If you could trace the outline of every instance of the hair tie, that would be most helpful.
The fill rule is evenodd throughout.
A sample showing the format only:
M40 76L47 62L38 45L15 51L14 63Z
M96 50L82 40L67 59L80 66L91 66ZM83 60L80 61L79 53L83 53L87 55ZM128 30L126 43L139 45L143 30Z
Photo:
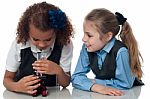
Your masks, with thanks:
M117 12L115 14L117 19L119 23L119 25L123 25L126 21L128 19L124 17L121 13Z
M55 29L63 29L65 27L67 18L64 12L63 12L59 9L57 10L50 10L48 11L50 22L50 26Z

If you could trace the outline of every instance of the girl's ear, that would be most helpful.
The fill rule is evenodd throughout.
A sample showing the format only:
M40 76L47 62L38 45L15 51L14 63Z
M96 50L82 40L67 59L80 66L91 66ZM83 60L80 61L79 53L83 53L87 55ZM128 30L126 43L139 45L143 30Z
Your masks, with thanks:
M112 32L108 32L107 35L107 41L110 41L112 39L113 35L113 33Z

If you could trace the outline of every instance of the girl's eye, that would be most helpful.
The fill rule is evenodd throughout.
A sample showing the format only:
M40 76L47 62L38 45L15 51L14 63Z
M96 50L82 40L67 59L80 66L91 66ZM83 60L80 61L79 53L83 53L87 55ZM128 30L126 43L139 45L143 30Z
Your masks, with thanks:
M51 41L51 37L50 39L44 40L47 41Z
M92 33L88 32L85 32L85 34L89 37L93 37Z
M92 37L93 36L88 34L88 37Z
M38 39L32 38L34 41L38 41Z
M37 39L32 37L31 39L34 41L40 41L47 42L51 41L52 38L50 38L43 40Z

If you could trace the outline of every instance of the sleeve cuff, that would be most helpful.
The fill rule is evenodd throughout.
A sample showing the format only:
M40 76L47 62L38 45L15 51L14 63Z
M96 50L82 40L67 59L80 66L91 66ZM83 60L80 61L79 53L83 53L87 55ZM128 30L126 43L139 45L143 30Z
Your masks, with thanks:
M12 72L16 72L18 70L15 68L13 68L6 66L6 70Z

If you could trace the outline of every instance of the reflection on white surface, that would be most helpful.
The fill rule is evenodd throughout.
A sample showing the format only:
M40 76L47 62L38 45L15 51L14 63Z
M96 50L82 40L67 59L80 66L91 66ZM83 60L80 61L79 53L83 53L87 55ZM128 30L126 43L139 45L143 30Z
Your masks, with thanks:
M124 91L125 94L122 96L112 96L104 95L92 92L88 92L79 90L74 88L72 94L73 99L79 99L80 96L80 99L138 99L139 96L141 91L141 86L137 86L139 87L135 87L129 90Z
M61 98L66 99L71 99L71 95L68 89L61 89L61 91L59 87L50 87L52 88L48 88L48 96L47 97L43 97L40 95L36 97L33 97L30 95L19 93L11 92L7 90L4 91L3 96L4 99L63 99Z
M4 91L3 96L4 99L138 99L139 96L141 92L141 86L137 86L139 87L135 87L129 90L124 91L125 94L122 96L111 96L99 94L97 93L84 91L73 88L72 92L72 96L70 93L68 89L61 89L58 87L54 87L48 88L48 95L47 97L43 97L40 95L36 97L32 97L31 95L24 94L11 92L7 90Z
M148 47L150 41L150 37L148 36L149 32L149 22L150 14L148 14L150 8L149 4L149 0L136 0L136 2L133 0L108 0L95 0L86 0L86 5L84 0L58 0L47 0L43 0L58 6L59 7L66 12L70 18L74 26L75 30L75 39L73 39L74 49L74 54L72 62L71 72L73 72L75 68L78 58L82 44L83 29L82 28L83 23L82 23L85 16L91 9L98 8L100 7L109 9L114 12L118 11L124 14L128 19L128 21L132 27L135 36L139 44L140 51L143 56L144 62L143 67L144 65L143 71L144 75L142 79L145 84L145 85L138 89L134 88L130 90L125 92L125 95L120 97L116 97L106 96L95 93L80 91L76 89L73 89L72 97L69 92L70 90L62 90L61 92L61 89L49 90L49 96L47 97L37 96L39 97L34 97L27 95L6 91L3 85L3 78L5 70L6 60L6 58L7 54L12 42L16 36L16 30L18 22L18 20L25 9L30 5L41 0L1 0L0 7L0 12L3 13L0 17L1 36L0 40L1 46L2 44L0 51L0 65L1 69L0 76L0 99L35 99L33 98L42 99L42 98L49 99L61 99L65 97L64 99L71 99L69 98L78 99L131 99L148 99L146 98L150 96L149 89L150 91L150 68L149 64L150 60L149 56L150 47ZM92 79L94 77L90 75L89 75ZM76 97L81 95L81 98ZM141 13L138 12L143 12Z

